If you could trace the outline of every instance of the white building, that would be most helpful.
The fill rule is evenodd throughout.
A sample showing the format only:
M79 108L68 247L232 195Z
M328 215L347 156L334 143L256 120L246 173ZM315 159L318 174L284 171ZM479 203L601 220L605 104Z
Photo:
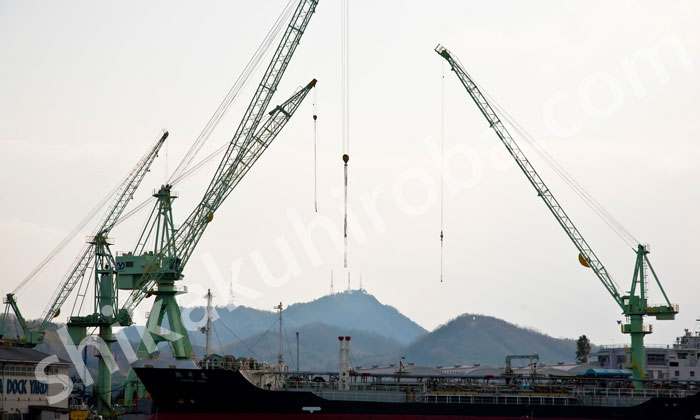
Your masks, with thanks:
M700 366L698 357L700 356L700 333L693 334L686 329L684 336L678 337L673 345L649 345L645 346L647 377L655 379L665 379L685 381L700 381ZM601 368L616 369L622 369L628 365L629 347L625 346L601 346L596 354L597 358L597 363Z
M35 372L36 365L50 355L29 348L0 346L0 419L31 419L44 420L52 419L69 420L68 397L49 405L48 397L57 395L65 388L63 383L53 383L48 384L38 381ZM56 375L69 375L70 363L61 360L48 366L44 372L50 377Z

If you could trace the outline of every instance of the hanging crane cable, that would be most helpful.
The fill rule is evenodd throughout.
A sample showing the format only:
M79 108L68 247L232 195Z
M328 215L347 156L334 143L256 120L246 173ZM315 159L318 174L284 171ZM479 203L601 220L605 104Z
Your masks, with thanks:
M61 241L15 288L12 292L13 294L17 294L28 284L36 278L70 241L74 239L87 224L103 209L116 193L123 182L122 179L112 190L108 192L98 204L79 222L77 226L66 235ZM86 244L83 248L87 248L90 244Z
M496 100L480 85L480 90L507 123L529 144L545 163L568 185L621 240L635 252L640 241L620 222L590 193L531 136L508 112L504 110ZM464 67L457 57L451 56L459 66Z
M118 191L123 188L129 179L134 174L130 173L120 180L118 184L103 197L98 203L78 224L74 229L70 231L48 255L19 283L12 292L12 294L17 294L37 277L48 265L85 227L107 204L114 201ZM152 147L161 142L162 136L167 130L163 129L154 142ZM76 262L79 260L90 247L90 244L85 244ZM93 236L100 232L94 232Z
M444 62L440 64L442 65L441 83L441 130L440 134L441 138L440 176L440 282L443 283L444 242L444 152L445 122L445 87L444 83L445 79L444 66Z
M171 177L170 185L174 186L183 181L200 170L215 158L220 156L228 147L229 143L228 142L223 144L196 164L190 167L185 171L180 173L177 177ZM115 226L120 224L128 219L141 210L146 207L152 206L152 203L156 201L155 197L151 196L140 203L130 211L124 214L117 222Z
M318 189L317 184L317 94L316 89L314 89L313 98L313 133L314 137L313 141L314 151L313 156L314 154L314 210L317 214L318 210L318 204L317 193Z
M343 233L344 243L344 267L348 268L348 173L349 151L349 75L349 0L341 0L341 52L342 82L341 90L342 110L342 135L343 155L342 155L344 175L344 229Z
M207 141L223 117L230 108L241 91L248 83L252 74L256 71L271 48L273 44L285 27L288 20L294 10L295 0L289 0L285 8L279 16L241 73L215 112L205 126L182 160L178 165L171 175L169 184L173 184L173 180L179 177L182 173L186 171L198 153Z
M632 249L636 251L636 245L640 243L632 233L620 222L590 193L560 164L556 161L554 157L535 140L511 115L507 113L493 97L481 87L482 94L488 99L495 109L499 111L505 120L532 148L545 163L567 184L624 243Z

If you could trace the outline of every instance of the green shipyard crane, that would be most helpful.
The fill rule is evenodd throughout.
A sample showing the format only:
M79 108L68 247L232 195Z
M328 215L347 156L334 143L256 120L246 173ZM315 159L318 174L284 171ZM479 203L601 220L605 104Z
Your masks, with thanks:
M72 341L77 345L85 338L88 326L99 328L99 336L110 349L113 341L112 326L118 307L118 297L115 280L116 270L115 261L110 248L112 241L108 236L127 206L168 136L168 132L164 131L138 162L118 187L109 207L94 233L89 236L86 244L57 288L43 313L37 328L29 328L17 305L14 292L6 294L6 315L9 307L13 310L26 337L12 344L20 346L33 347L43 342L47 326L53 318L59 316L61 308L72 293L77 290L77 294L67 326ZM111 407L110 393L111 389L111 373L103 356L100 352L97 390L98 400L98 410L102 413L108 413ZM87 316L73 315L80 312L91 287L94 299L93 312ZM85 274L91 267L93 276L91 280Z
M182 279L182 260L176 255L173 238L176 231L172 219L172 202L178 195L171 190L172 185L163 185L154 195L158 201L150 217L147 230L143 231L137 250L117 256L118 285L120 289L133 290L147 272L152 276L154 288L144 288L145 292L141 296L133 295L142 299L155 295L156 299L150 312L145 328L144 334L148 334L139 344L137 355L140 359L148 358L156 350L155 345L161 342L169 342L174 356L179 359L192 359L193 353L187 332L184 326L175 296L184 292L185 288L176 286L175 281ZM287 123L308 93L316 85L314 80L282 104L272 110L255 135L254 150L248 150L250 164L241 168L237 183ZM133 394L137 389L135 374L131 370L125 384L125 401L131 401ZM146 250L145 245L150 242L154 242L154 251ZM167 330L161 327L166 314L169 326ZM145 389L138 388L139 395L143 396ZM160 264L155 263L160 260Z
M42 342L45 334L45 328L41 329L33 329L28 325L17 304L15 293L7 293L4 299L5 309L2 322L3 323L0 333L4 333L4 324L8 317L9 311L11 308L24 335L24 337L18 337L14 339L10 338L6 339L11 345L18 347L33 347ZM0 338L4 338L4 334L0 334ZM55 316L58 316L58 312Z
M489 103L479 87L469 75L455 56L443 46L439 45L434 50L446 60L481 112L507 149L543 201L579 251L579 261L586 267L590 267L621 309L627 320L621 326L621 331L631 337L630 353L626 363L636 379L643 379L646 375L645 365L644 336L652 332L652 326L643 324L645 315L652 316L659 320L673 320L678 312L678 306L671 304L648 258L649 247L637 244L635 268L629 292L625 294L621 293L605 267L581 234L505 127L499 116ZM647 276L646 271L648 267L663 296L665 305L652 305L648 304ZM636 381L636 386L641 386L640 382Z
M215 212L252 167L290 119L303 100L316 83L314 79L282 104L273 108L265 121L261 123L270 102L316 8L318 0L300 0L248 107L201 201L179 228L175 229L172 220L172 202L175 197L170 185L163 185L154 196L158 199L153 212L134 251L117 257L117 284L119 289L131 291L118 313L117 320L121 325L132 325L133 312L143 299L155 295L156 299L148 317L147 324L137 351L138 358L145 358L154 353L159 342L169 342L174 357L181 360L192 359L194 355L175 296L186 291L174 283L184 278L183 270L207 227L213 219ZM128 375L125 385L125 402L130 405L135 391L141 397L145 390L139 386L133 370ZM162 323L167 314L169 330L162 329ZM153 249L146 249L146 243L154 243Z

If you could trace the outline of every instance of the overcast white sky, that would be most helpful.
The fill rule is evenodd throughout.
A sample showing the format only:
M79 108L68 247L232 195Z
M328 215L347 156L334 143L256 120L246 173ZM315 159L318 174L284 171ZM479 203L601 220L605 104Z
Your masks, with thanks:
M651 244L651 259L671 300L681 306L676 322L656 322L649 343L668 343L699 318L700 188L700 101L700 7L696 2L572 1L351 1L351 115L350 206L356 218L350 225L350 267L354 289L362 276L363 287L430 330L464 312L489 314L560 337L590 336L596 344L628 342L618 328L619 310L592 272L579 266L575 249L506 152L452 73L445 65L445 149L453 184L445 189L445 283L439 282L440 252L439 160L433 153L439 145L442 59L432 50L438 42L450 49L478 81L642 242ZM136 162L164 126L172 135L134 201L141 202L178 163L283 8L287 1L27 2L0 0L0 258L3 268L1 293L10 292ZM340 112L340 1L321 1L273 102L278 103L313 78L318 78L319 214L313 214L313 135L311 94L272 146L218 212L185 270L189 294L180 301L198 305L209 286L223 305L233 267L239 267L236 303L266 309L281 301L288 304L328 294L330 271L335 271L336 289L348 287L342 257L334 245L340 238L317 228L312 236L320 261L303 246L293 221L332 220L339 233L342 225L340 190L342 179ZM528 148L533 162L624 291L629 287L635 256ZM42 275L18 296L28 317L38 317L89 231L80 234ZM202 194L215 167L211 165L177 187L176 223L185 219ZM210 141L203 154L228 141L261 74L257 74ZM112 232L118 250L130 250L147 213L143 212ZM256 257L278 277L289 271L291 278L276 282L255 266ZM377 192L376 209L365 204ZM662 302L658 291L652 290L652 301ZM293 264L283 258L285 246Z

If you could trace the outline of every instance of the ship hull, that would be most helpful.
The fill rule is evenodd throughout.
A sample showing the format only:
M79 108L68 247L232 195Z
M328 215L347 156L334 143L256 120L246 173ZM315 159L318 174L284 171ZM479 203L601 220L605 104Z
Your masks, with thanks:
M511 420L527 418L538 418L556 420L646 420L700 420L700 394L684 398L652 398L638 405L625 407L566 405L549 405L401 402L350 401L324 399L311 392L291 390L264 390L252 384L240 372L218 370L136 368L136 373L149 391L153 399L155 410L154 418L160 420L177 420L194 418L219 419L296 419L307 418L311 415L320 419L336 419L340 420L363 419L390 420L396 419L435 420Z
M537 417L506 417L500 416L436 415L397 414L391 415L361 414L313 414L313 419L326 420L441 420L521 420L529 418L539 418ZM151 419L156 420L182 420L196 418L219 420L238 419L263 420L276 420L281 419L286 420L309 419L309 414L290 414L270 413L266 414L256 413L190 413L186 414L166 413L160 413L153 416ZM591 417L548 417L549 420L591 420ZM657 420L666 420L662 417Z

